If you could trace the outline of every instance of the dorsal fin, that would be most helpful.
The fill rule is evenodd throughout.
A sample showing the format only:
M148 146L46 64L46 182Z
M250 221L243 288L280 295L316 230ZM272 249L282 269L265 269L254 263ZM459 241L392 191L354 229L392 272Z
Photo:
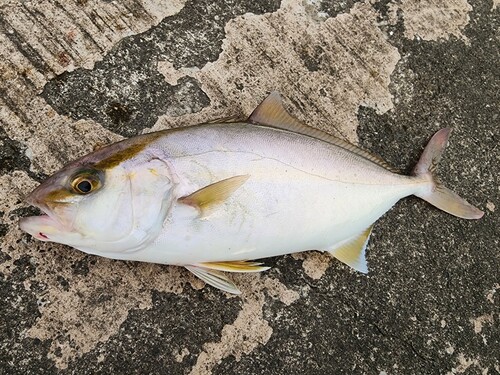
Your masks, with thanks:
M304 124L290 115L283 106L280 95L276 92L272 92L264 101L260 103L247 120L250 123L268 126L281 129L308 136L324 141L342 148L354 153L392 172L398 172L397 170L386 163L383 159L364 150L350 143L329 134L318 129L313 128Z
M212 120L206 122L206 124L210 124L227 123L244 122L245 120L245 119L238 116L227 116L225 117Z

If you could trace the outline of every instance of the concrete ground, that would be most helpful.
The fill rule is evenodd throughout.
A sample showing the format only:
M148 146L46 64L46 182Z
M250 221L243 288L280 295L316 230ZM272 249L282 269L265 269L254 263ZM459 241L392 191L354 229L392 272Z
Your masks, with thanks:
M302 0L198 0L48 0L30 1L0 0L0 374L496 374L500 372L499 288L500 64L500 4L498 0L374 0L370 1ZM444 183L486 212L479 222L454 218L413 197L400 202L376 224L368 250L369 276L356 273L328 256L313 252L268 259L272 269L264 274L233 277L244 292L238 298L206 286L186 271L176 267L114 261L87 255L60 245L36 241L19 230L18 219L37 212L22 202L26 194L61 166L100 145L145 132L196 123L231 115L247 115L272 90L280 91L290 112L305 122L368 148L405 172L411 169L430 136L441 127L453 127L450 144L439 170Z

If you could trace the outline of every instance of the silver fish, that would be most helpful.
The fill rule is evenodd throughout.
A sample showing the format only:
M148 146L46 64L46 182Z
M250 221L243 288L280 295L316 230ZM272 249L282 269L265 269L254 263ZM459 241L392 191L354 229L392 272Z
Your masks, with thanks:
M258 272L269 268L253 260L307 250L327 251L339 260L361 272L367 272L365 250L374 222L403 197L415 195L444 211L464 219L480 219L484 214L435 180L434 171L448 140L450 129L441 129L430 140L412 174L408 176L398 174L381 159L353 145L301 123L286 112L277 93L273 93L256 108L247 121L210 123L142 135L110 145L85 156L67 165L44 182L29 195L28 202L44 211L46 215L23 218L20 223L22 229L40 240L62 243L88 253L115 259L132 260L184 266L207 283L230 293L239 293L238 287L222 272Z

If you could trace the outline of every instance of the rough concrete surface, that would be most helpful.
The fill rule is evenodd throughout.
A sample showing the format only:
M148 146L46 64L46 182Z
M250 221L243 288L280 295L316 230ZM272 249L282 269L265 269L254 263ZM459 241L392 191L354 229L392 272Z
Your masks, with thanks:
M370 1L302 0L197 0L64 0L0 0L0 374L461 374L494 374L500 372L499 246L500 168L500 8L498 0L374 0ZM115 261L87 255L61 245L38 242L18 229L18 220L37 211L23 203L23 196L67 162L107 143L152 130L183 126L222 117L247 115L273 89L281 92L291 113L306 122L371 150L408 173L431 135L442 126L455 129L440 168L441 180L486 212L480 221L464 221L448 215L413 197L403 200L377 223L368 249L369 275L361 275L322 254L313 252L269 259L272 269L260 275L234 276L243 293L238 298L210 288L181 268Z

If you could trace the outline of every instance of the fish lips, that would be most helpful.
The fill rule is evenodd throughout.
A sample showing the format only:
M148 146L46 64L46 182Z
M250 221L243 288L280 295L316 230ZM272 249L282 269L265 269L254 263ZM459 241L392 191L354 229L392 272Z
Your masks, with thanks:
M39 216L34 216L22 218L19 223L20 228L24 231L28 233L37 239L43 241L51 241L51 236L57 233L61 233L61 224L57 221L48 215L43 215Z
M20 219L19 224L20 228L37 239L43 241L54 241L53 236L67 231L66 227L57 216L54 211L55 206L58 203L52 202L49 204L42 203L36 199L34 195L32 194L26 198L26 202L38 208L45 213L43 215L26 217ZM66 204L62 203L63 207Z

